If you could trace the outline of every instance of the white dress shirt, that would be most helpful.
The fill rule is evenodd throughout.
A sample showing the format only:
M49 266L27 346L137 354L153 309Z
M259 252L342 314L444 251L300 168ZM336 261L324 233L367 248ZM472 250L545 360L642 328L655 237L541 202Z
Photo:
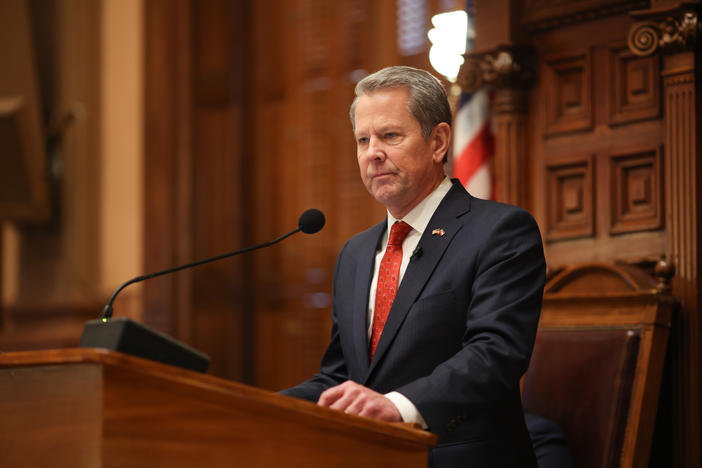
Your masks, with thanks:
M410 260L425 229L441 201L451 188L452 184L449 178L445 177L441 184L400 220L396 219L388 211L387 216L388 226L381 241L381 248L376 254L373 275L370 288L367 321L368 325L367 332L367 337L369 341L371 336L377 283L380 264L387 248L389 234L391 226L397 221L403 221L413 227L402 243L402 259L399 276L398 289ZM426 423L414 404L407 398L399 392L391 392L385 395L397 408L401 415L404 422L417 423L427 428Z

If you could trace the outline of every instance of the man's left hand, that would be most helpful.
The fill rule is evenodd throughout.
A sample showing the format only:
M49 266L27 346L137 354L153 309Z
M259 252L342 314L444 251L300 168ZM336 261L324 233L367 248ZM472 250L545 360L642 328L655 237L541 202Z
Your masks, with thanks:
M317 404L323 406L353 414L391 422L401 422L402 418L398 410L392 402L385 396L355 382L351 381L346 382L328 389L321 394Z

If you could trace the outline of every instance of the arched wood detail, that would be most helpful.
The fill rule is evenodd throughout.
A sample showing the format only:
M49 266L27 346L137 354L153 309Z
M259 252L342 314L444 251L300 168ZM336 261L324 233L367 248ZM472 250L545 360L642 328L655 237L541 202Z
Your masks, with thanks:
M599 294L642 292L646 291L655 292L656 282L645 272L639 268L627 265L613 265L602 263L589 263L570 267L561 272L548 282L545 288L544 294L591 294L595 291Z

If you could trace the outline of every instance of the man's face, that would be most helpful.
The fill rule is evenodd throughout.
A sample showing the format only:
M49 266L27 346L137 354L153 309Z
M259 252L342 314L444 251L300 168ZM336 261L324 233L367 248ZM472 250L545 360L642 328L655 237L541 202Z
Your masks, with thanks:
M380 202L385 205L393 216L401 218L429 194L443 179L442 160L446 147L441 144L445 133L451 133L446 124L442 127L441 136L437 138L437 126L428 141L423 138L419 123L410 113L407 106L410 92L403 88L391 88L362 95L355 108L355 135L357 146L357 156L362 180L369 192Z

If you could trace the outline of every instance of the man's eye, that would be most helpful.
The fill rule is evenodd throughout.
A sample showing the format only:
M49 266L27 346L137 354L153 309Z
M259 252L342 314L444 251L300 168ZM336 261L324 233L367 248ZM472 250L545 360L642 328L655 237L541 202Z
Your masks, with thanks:
M385 138L388 139L393 139L397 137L398 135L396 133L392 132L388 132L385 134Z
M357 139L358 144L366 144L368 142L368 138L366 137L361 137Z

